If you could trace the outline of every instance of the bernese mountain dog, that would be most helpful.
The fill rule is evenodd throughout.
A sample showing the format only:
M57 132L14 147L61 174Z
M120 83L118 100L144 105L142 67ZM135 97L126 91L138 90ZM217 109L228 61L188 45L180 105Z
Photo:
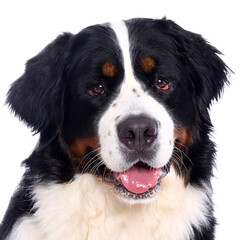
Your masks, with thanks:
M214 165L215 146L210 137L213 128L208 111L212 100L217 100L221 95L223 88L228 82L228 68L219 56L220 52L208 43L199 35L185 30L170 20L164 19L133 19L113 24L109 23L91 26L84 29L77 34L65 33L59 36L36 56L27 62L24 74L12 84L6 100L12 111L36 133L39 133L39 141L32 153L23 163L26 170L18 187L11 200L0 227L0 240L81 240L116 239L183 240L213 240L216 221L213 211L211 179Z

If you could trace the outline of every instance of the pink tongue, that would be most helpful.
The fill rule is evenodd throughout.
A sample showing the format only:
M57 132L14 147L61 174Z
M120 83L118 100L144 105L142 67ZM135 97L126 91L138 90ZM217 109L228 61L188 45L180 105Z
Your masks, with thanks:
M147 190L156 186L158 178L160 177L160 169L148 169L142 166L133 166L133 167L126 171L121 173L116 173L116 176L117 180L121 181L125 188L134 193L143 193L147 191Z

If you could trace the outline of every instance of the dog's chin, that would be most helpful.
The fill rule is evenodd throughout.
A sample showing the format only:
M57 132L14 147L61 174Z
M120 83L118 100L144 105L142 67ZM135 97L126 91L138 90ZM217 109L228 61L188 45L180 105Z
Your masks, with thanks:
M170 172L171 159L164 167L156 169L151 167L145 163L139 162L135 164L127 170L123 172L114 172L109 170L105 168L103 172L97 175L112 188L115 195L122 201L128 204L145 204L151 202L157 195L161 190L161 180Z

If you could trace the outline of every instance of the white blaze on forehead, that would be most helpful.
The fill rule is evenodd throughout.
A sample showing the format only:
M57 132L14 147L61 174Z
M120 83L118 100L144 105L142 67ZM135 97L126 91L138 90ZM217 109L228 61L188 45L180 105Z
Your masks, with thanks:
M131 114L135 115L139 114L144 113L144 110L140 107L142 101L143 102L144 101L140 96L142 97L144 94L143 90L139 81L135 78L134 73L133 67L131 59L131 47L129 39L129 35L127 27L124 21L121 21L121 22L113 24L111 26L115 33L117 38L118 44L121 50L123 58L124 76L123 82L121 88L119 95L116 99L117 104L118 103L122 103L122 107L127 109L128 110L125 114L129 113L129 110L132 110ZM126 103L124 105L123 102L124 102ZM137 111L135 110L139 110L139 112ZM121 112L123 112L123 109L122 110ZM138 96L138 98L135 97Z
M125 81L130 82L134 80L133 70L132 68L130 52L130 47L128 30L124 21L121 21L121 22L113 24L111 24L111 26L115 33L116 34L119 46L121 49L123 57L123 62L125 74Z

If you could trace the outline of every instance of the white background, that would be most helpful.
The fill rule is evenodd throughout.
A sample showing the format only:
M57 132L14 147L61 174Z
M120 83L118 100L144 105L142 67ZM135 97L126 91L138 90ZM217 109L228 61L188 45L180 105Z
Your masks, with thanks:
M224 55L223 59L235 73L231 78L231 86L225 89L224 97L216 104L212 104L211 113L212 121L215 126L215 132L213 136L218 146L216 178L212 181L215 190L214 199L216 207L216 214L219 224L217 228L217 240L240 239L239 228L240 200L239 182L240 170L239 142L240 132L240 118L239 114L240 96L239 68L240 64L239 58L240 52L240 22L238 1L229 0L223 1L173 1L169 0L161 1L142 0L134 1L108 0L66 1L56 0L48 1L44 0L38 1L17 0L13 1L9 0L0 2L0 219L2 218L10 197L18 183L23 172L20 166L21 161L27 158L35 146L38 136L33 137L31 131L10 114L8 108L4 105L5 97L9 85L23 73L26 60L34 56L60 33L66 31L76 33L88 25L136 17L162 18L164 16L173 20L186 29L202 34L210 43L218 48Z

